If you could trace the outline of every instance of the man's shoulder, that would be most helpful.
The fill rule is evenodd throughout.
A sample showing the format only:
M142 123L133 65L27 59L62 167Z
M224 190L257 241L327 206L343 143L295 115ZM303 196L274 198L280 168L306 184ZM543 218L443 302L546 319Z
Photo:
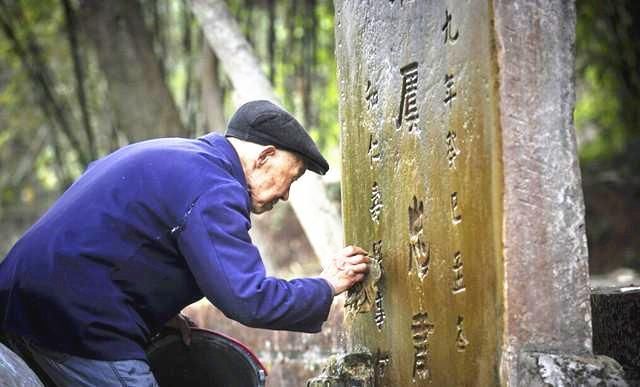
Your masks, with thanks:
M181 180L180 177L199 176L205 174L210 176L215 175L229 175L238 178L239 162L234 159L228 150L218 144L211 144L199 139L173 138L161 138L136 143L125 146L92 164L89 168L125 170L137 175L151 175L157 177L164 175L170 178Z

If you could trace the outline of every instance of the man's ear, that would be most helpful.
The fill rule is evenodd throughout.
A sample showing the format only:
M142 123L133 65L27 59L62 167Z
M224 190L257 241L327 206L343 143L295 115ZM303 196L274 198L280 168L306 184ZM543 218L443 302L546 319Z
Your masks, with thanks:
M256 161L256 167L260 167L264 165L269 158L274 156L276 152L276 148L272 145L266 145L262 150L258 156L258 157Z

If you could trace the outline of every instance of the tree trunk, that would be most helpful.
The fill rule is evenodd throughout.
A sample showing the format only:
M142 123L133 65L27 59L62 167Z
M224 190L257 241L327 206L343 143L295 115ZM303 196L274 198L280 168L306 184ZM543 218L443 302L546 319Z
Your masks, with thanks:
M226 127L223 106L223 97L218 75L218 63L215 55L208 44L205 39L203 43L201 63L201 92L202 108L205 118L206 131L211 132L224 133Z
M137 1L127 0L114 0L107 2L100 0L83 0L81 8L83 27L96 48L98 60L108 82L110 100L114 113L116 126L128 135L130 141L137 141L150 138L182 135L186 134L173 98L163 79L160 64L152 48L152 39L144 24L141 10Z
M192 0L192 8L203 29L206 38L222 64L235 89L235 99L237 106L250 100L263 99L278 102L272 86L262 70L259 61L242 33L237 23L222 0ZM342 246L342 225L337 211L330 203L322 182L318 176L308 172L300 181L293 185L290 202L316 254L320 259L336 252Z
M195 87L194 72L200 68L195 65L194 56L193 29L193 16L191 10L185 0L181 6L182 38L183 57L186 63L186 79L184 87L184 93L182 106L183 114L186 125L185 125L190 137L194 137L197 131L196 122L196 100L194 91Z
M59 129L65 136L78 158L78 162L83 166L87 165L90 161L72 127L68 104L56 91L53 73L42 55L42 49L36 40L36 36L28 26L21 8L18 6L14 8L12 13L10 9L4 2L0 2L0 27L10 42L12 49L21 61L35 87L37 97L43 114L51 124L52 131ZM14 23L21 25L25 32L25 45L23 46L16 33ZM61 180L63 186L67 186L71 179L68 175ZM59 165L59 169L64 169L66 165Z
M85 82L84 67L81 56L81 51L77 36L77 24L76 15L70 0L62 0L62 5L65 12L65 20L67 36L69 43L72 59L74 76L76 81L76 93L81 112L82 123L84 131L86 135L90 158L95 160L98 156L98 152L91 122L85 88Z
M275 32L276 16L276 7L275 0L267 0L269 22L268 27L267 41L269 68L269 79L272 84L275 80L276 69L275 66L275 50L276 36Z

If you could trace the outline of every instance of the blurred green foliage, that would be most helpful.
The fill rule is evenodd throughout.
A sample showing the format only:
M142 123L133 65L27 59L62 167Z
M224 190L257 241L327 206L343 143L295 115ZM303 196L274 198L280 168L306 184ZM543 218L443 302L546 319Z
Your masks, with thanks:
M333 7L331 1L264 1L254 2L236 0L228 2L262 62L264 71L273 75L274 88L286 107L300 117L324 150L329 152L338 145L337 102L335 61L333 53ZM79 121L80 112L74 97L74 76L69 45L65 36L65 21L61 0L19 0L0 2L0 14L4 20L13 24L16 39L25 48L35 42L51 73L50 81L58 98L69 106L70 116ZM48 138L44 147L31 158L46 157L53 158L50 133L57 126L39 109L38 86L30 78L28 68L14 47L14 42L4 34L0 35L0 151L10 159L23 156L15 142L31 140L42 131ZM202 49L203 38L193 14L185 18L190 25L186 30L184 13L191 13L187 2L180 0L141 0L148 29L153 33L155 51L165 70L165 79L182 113L184 121L188 123L189 105L194 101L186 101L184 92L189 75L198 64ZM89 41L77 30L86 66L87 84L91 114L98 135L110 132L106 94L108 90ZM98 155L104 155L123 143L112 144L103 139ZM226 114L231 114L233 109L230 93L225 93ZM185 51L184 42L187 32L191 41L191 51ZM38 168L53 168L55 161L39 163ZM85 166L76 164L71 177L75 177ZM268 42L271 22L275 32L273 42ZM231 87L224 74L220 74L227 92ZM9 184L2 184L1 189L15 189ZM77 160L65 159L65 163L78 164ZM12 166L11 160L2 160L7 167ZM77 9L80 2L71 2ZM62 149L70 146L63 141ZM201 126L201 121L189 123ZM201 133L195 128L191 128L193 133ZM73 129L80 131L78 122ZM32 55L26 61L35 61Z
M627 145L640 139L640 58L640 2L631 0L608 2L597 0L578 0L576 4L577 12L576 41L576 71L577 97L575 113L575 124L580 142L580 152L583 162L603 161L627 151Z
M581 160L591 272L600 274L610 272L622 266L640 271L640 242L635 233L635 226L640 220L640 111L640 13L640 2L632 0L605 2L598 0L577 0L576 53L576 84L577 98L574 118Z
M127 143L127 133L117 126L109 99L109 85L98 60L92 41L82 26L84 0L0 0L0 215L6 246L0 246L0 256L26 228L84 169L90 159L100 157ZM275 90L284 105L300 119L334 165L339 165L339 132L333 30L333 3L329 0L259 0L229 0L228 5L261 61L264 72L270 76ZM184 125L190 135L197 136L207 131L201 98L200 80L204 38L187 0L132 0L141 4L143 22L151 36L153 49L162 70L164 80L179 110ZM78 53L83 68L87 110L89 114L89 128L84 123L78 92L78 75L74 71L73 50L68 33L70 26L65 4L69 4L77 25L73 33L78 42ZM222 89L226 119L233 113L232 85L218 65L217 77ZM89 131L95 137L96 151L86 162L78 155L89 154ZM67 126L55 114L55 106L59 106ZM77 140L75 145L65 131L66 127Z

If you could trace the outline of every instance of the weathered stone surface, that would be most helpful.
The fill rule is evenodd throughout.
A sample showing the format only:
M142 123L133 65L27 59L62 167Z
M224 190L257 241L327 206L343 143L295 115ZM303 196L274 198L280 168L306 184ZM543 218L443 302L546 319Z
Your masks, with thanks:
M403 386L452 385L521 385L531 365L524 353L538 352L563 354L542 369L561 369L567 383L590 370L608 377L620 369L591 358L591 329L584 210L572 120L574 102L573 73L575 13L573 1L510 0L464 1L336 1L336 52L338 63L343 162L343 211L346 241L369 249L382 271L373 298L369 286L350 296L357 306L349 318L352 353L365 349L378 357L371 367L385 369L377 385ZM585 357L565 364L560 360Z
M624 387L628 384L622 378L622 369L618 363L605 356L578 356L562 355L533 352L529 353L525 352L520 354L519 386L536 387L552 386L556 387L573 386L598 386Z
M593 350L595 354L604 355L611 357L617 360L625 370L625 378L630 382L640 386L640 287L628 287L624 288L602 289L594 290L591 297L593 328Z
M358 352L334 356L327 360L327 364L323 370L320 376L312 379L307 382L307 387L325 387L329 386L336 387L372 387L376 385L373 369L373 365L374 359L371 354L366 352Z
M43 385L35 374L19 356L2 344L0 344L0 386L7 387L43 387Z
M380 353L380 366L385 368L379 385L492 385L498 382L502 307L501 200L502 184L496 79L490 3L485 2L405 1L360 2L336 1L336 33L341 102L340 120L343 131L343 212L347 242L364 246L381 265L382 273L373 303L369 301L349 320L355 348L362 345L372 353Z
M574 100L573 74L574 68L575 10L573 1L515 1L497 0L493 3L498 61L498 79L500 100L504 185L503 206L504 224L505 332L503 349L506 353L503 372L507 378L515 371L509 364L510 354L523 350L585 354L591 352L591 337L586 238L584 228L584 209L572 119Z

